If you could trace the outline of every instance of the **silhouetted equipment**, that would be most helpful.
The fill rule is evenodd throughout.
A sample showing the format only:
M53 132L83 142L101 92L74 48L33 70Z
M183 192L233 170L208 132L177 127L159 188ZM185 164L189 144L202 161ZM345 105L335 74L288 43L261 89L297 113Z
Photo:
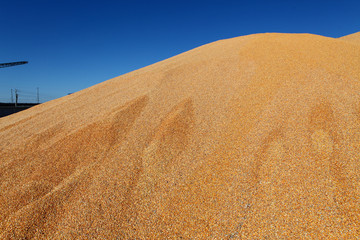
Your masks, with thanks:
M17 107L18 101L18 95L19 97L18 93L18 89L15 89L15 99L16 99L15 103L15 107Z
M13 66L26 64L29 62L27 61L20 61L18 62L2 63L0 63L0 68L10 67Z
M19 103L16 108L14 105L14 103L4 103L0 102L0 118L3 117L19 112L27 109L34 106L39 105L36 103Z
M19 103L19 92L21 92L17 89L11 89L11 103L4 103L0 102L0 118L9 115L29 108L36 105L40 104L39 88L37 88L37 103ZM20 65L26 64L29 62L27 61L17 61L19 62L0 63L0 68L2 68ZM14 96L15 98L15 103L14 100Z

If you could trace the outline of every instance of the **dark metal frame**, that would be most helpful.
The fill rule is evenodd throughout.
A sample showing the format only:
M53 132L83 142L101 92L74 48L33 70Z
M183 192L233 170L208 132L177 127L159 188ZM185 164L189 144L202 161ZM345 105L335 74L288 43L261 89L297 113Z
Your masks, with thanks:
M0 68L9 67L19 65L26 64L29 62L27 61L20 61L18 62L2 63L0 63Z

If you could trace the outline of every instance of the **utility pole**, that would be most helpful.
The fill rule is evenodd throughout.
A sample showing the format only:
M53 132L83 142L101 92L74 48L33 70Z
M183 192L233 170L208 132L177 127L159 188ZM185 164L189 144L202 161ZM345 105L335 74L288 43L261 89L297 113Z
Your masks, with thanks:
M11 89L11 103L14 103L13 94L13 89Z
M40 103L39 98L39 87L37 87L37 103L39 104Z
M15 89L15 99L16 99L15 103L15 107L17 107L18 99L18 89Z

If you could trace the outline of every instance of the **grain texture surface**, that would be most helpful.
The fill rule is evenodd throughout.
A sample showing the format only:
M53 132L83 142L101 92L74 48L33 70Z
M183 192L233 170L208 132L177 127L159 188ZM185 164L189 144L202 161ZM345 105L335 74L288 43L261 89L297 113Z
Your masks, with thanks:
M339 38L342 40L352 43L356 44L360 44L360 32L356 32L358 33L355 33L341 37Z
M0 119L0 239L315 239L360 239L360 55L359 34L337 39L308 34L273 34L250 35L214 42L70 95Z

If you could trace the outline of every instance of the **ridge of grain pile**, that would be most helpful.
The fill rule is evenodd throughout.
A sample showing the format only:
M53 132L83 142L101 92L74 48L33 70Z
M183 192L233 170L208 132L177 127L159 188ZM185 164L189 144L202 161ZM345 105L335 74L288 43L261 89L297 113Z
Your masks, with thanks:
M360 44L360 32L356 32L358 33L355 33L341 37L340 38L340 39L351 43Z
M215 239L239 238L243 239L290 238L359 239L360 232L360 46L344 40L308 34L274 34L249 35L208 44L163 61L110 80L73 94L0 119L0 239L22 239L35 238L58 239Z

